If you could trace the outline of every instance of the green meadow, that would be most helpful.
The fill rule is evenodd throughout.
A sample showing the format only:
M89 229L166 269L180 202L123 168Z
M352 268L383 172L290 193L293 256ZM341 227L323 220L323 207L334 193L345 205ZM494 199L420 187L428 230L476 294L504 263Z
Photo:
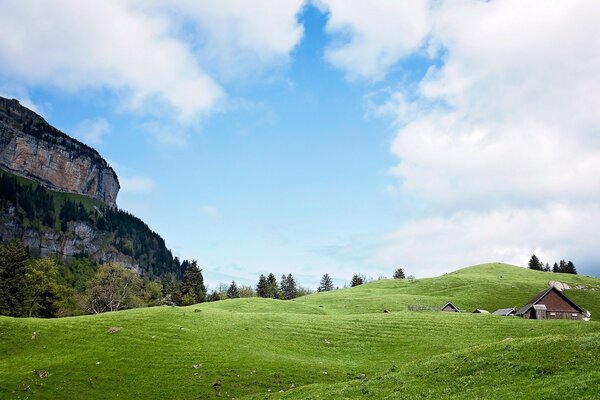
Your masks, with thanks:
M600 323L594 320L600 316L600 279L581 276L540 272L501 264L488 264L463 269L437 278L410 280L380 280L349 289L314 294L290 301L255 298L228 300L185 307L160 307L50 320L0 317L0 399L208 399L212 398L259 399L339 399L350 398L429 399L452 398L477 399L596 399L600 397ZM592 321L540 321L471 313L475 308L494 309L521 305L547 286L549 280L557 280L580 288L565 291L580 306L592 312ZM407 305L440 306L450 301L467 312L458 314L432 311L408 312ZM48 377L41 377L32 371L47 371ZM106 332L113 326L121 329L116 333ZM219 382L219 393L212 387Z

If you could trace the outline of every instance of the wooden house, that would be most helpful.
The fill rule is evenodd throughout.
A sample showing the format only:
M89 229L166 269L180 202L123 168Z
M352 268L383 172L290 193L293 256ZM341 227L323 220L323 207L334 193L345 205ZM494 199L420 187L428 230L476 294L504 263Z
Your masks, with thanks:
M441 306L441 311L448 312L461 312L461 310L455 306L450 302L447 303L447 304L442 307Z
M584 310L567 297L567 296L555 287L550 287L537 294L531 301L517 311L515 315L529 319L562 319L581 320L584 316Z

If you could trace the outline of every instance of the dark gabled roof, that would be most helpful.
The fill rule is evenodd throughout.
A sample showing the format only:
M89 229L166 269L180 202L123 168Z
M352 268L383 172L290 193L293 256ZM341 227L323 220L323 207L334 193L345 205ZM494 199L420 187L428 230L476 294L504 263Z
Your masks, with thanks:
M511 314L515 312L516 310L514 307L512 308L507 308L499 309L493 312L493 315L499 315L506 316Z
M559 290L553 286L552 286L537 294L531 301L524 306L519 309L516 313L517 315L521 315L525 314L528 310L540 301L549 293L553 291L557 294L564 300L577 310L583 313L583 310L563 293Z
M458 307L454 306L451 302L448 302L448 303L441 307L440 310L442 310L448 306L449 306L453 309L454 309L459 312L461 311Z
M479 313L486 314L490 314L490 312L486 310L482 309L475 309L473 313Z

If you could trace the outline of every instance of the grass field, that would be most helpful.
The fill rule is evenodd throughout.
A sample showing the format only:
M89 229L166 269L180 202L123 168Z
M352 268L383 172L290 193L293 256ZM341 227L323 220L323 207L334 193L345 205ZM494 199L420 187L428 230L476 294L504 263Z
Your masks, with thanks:
M436 399L441 398L532 398L597 398L600 394L600 323L577 321L537 321L467 313L408 312L407 304L440 305L450 300L468 312L477 307L491 309L523 304L552 279L587 287L567 293L595 316L600 316L600 291L590 289L600 287L600 279L538 272L500 264L489 264L465 269L441 277L414 281L382 280L354 288L316 294L287 302L267 299L237 299L185 307L161 307L51 320L0 318L0 398L60 399L105 399L109 398L188 399L217 398L212 384L221 382L221 397L238 399L289 398L297 399L368 398ZM48 377L40 378L33 374L34 370L48 372ZM108 334L109 327L121 327L121 332Z

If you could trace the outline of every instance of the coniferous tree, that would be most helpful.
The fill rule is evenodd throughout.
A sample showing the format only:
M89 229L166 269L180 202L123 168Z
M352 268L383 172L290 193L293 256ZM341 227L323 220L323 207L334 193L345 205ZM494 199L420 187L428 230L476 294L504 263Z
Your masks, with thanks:
M169 274L164 276L162 280L162 290L163 300L164 304L169 305L182 305L182 295L181 291L180 284L173 275Z
M237 286L234 280L232 282L227 291L227 297L231 299L240 297L240 294Z
M533 254L528 264L529 268L529 269L536 270L542 270L543 268L543 264L539 261L538 257L534 254Z
M191 296L197 304L198 303L205 301L206 291L204 284L203 277L200 270L197 266L197 263L194 259L188 266L185 272L181 291L183 296Z
M221 299L219 292L215 290L213 290L209 296L208 295L207 301L212 302L216 301L220 301Z
M548 263L546 263L543 269L544 272L550 272L551 270L551 269Z
M560 260L559 264L559 268L558 268L560 273L566 273L567 271L567 262L566 264L565 260Z
M261 274L257 285L256 288L256 293L258 297L262 297L265 298L269 297L268 286L267 278L262 274Z
M361 274L357 274L353 276L351 282L351 287L353 287L364 284L365 278Z
M267 297L276 299L279 298L279 292L276 278L275 277L271 272L267 277L267 292L268 296Z
M398 268L394 273L393 278L398 279L405 279L405 275L403 270L402 268Z
M26 286L27 262L29 258L27 251L22 242L20 240L11 242L5 246L0 246L0 315L11 316L25 316L27 307L26 302L27 293Z
M326 272L321 279L320 284L317 290L318 292L331 291L335 288L334 287L331 277Z
M291 274L283 275L281 281L281 297L285 300L289 300L293 299L297 297L297 288L295 280Z
M576 268L575 268L574 264L570 261L569 260L566 266L566 272L572 274L577 274Z
M561 271L559 271L559 267L558 263L555 262L553 266L552 271L553 273L557 273Z

